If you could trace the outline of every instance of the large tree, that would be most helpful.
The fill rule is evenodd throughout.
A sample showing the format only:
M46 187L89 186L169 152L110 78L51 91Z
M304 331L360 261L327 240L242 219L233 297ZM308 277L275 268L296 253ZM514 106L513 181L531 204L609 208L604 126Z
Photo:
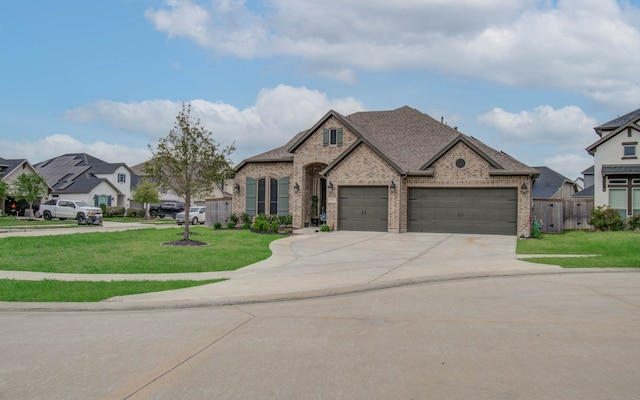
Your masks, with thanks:
M33 209L33 204L40 201L48 192L48 186L45 180L38 174L32 173L34 174L22 174L15 179L12 184L10 193L12 197L19 201L24 199L28 203L31 210Z
M168 136L159 140L156 150L149 146L153 156L151 160L146 163L145 170L150 177L158 181L185 199L185 224L183 240L189 242L189 228L190 224L189 211L193 194L211 190L216 182L228 177L232 171L229 157L235 149L233 144L223 148L213 139L212 134L201 124L200 119L191 115L191 104L183 104L182 109L176 117L173 129L169 132Z
M144 204L145 212L145 219L149 219L149 203L159 203L159 194L156 185L145 179L139 184L136 187L133 194L133 200L138 203Z

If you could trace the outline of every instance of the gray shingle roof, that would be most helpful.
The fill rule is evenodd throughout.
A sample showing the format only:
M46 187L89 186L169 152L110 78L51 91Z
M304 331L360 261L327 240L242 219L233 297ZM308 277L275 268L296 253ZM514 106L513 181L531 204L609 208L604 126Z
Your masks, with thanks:
M105 179L95 177L92 173L101 174L110 174L115 172L117 168L126 164L121 163L109 163L85 153L76 153L72 154L67 154L44 161L35 165L35 169L41 174L48 184L52 187L55 192L78 193L88 193L96 186L105 181Z
M500 170L505 173L537 175L537 171L505 154L494 149L474 138L463 134L456 129L450 127L415 109L405 106L395 110L359 112L347 116L331 111L310 129L299 133L286 145L247 159L240 164L237 169L249 162L259 162L285 160L291 161L296 148L322 123L329 117L334 116L346 124L363 141L371 145L389 162L403 172L416 172L428 167L427 163L453 142L461 139L476 149L492 164L495 171Z
M595 128L597 130L609 130L616 129L640 117L640 108L617 118L607 122Z
M28 161L25 159L8 159L0 158L0 179L2 179L18 167Z
M591 185L572 195L572 198L593 198L594 196L594 185Z
M555 193L563 186L565 182L574 182L568 178L545 166L533 167L541 173L533 184L532 193L532 198L545 199L552 198Z

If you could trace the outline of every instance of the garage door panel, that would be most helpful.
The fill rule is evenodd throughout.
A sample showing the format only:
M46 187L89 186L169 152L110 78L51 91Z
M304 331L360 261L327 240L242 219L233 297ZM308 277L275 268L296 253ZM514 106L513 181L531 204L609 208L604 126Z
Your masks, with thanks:
M370 231L388 231L388 193L386 187L365 187L353 186L351 187L340 187L339 192L338 217L338 229L343 230Z
M410 188L408 206L408 231L419 232L493 234L516 234L517 226L517 190L509 188Z

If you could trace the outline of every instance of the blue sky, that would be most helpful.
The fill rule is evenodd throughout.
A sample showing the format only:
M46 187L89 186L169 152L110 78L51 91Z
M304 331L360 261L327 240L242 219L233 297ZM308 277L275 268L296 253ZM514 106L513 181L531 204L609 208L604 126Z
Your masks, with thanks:
M546 165L574 179L593 162L584 148L598 139L592 127L640 107L640 0L401 0L394 2L378 0L162 0L61 1L29 0L0 3L0 158L28 158L33 164L65 153L86 152L109 162L136 164L149 158L148 148L169 132L182 102L191 102L193 111L223 146L235 142L234 162L281 145L299 131L308 128L331 108L345 115L361 110L388 110L407 105L420 110L532 166Z

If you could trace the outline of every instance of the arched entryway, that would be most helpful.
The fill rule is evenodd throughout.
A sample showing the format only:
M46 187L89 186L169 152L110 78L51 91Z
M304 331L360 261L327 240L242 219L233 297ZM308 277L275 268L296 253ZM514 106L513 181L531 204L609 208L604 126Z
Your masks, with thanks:
M326 179L319 174L328 165L323 163L313 163L304 167L304 186L302 210L303 221L306 226L316 226L321 225L324 221L322 220L323 212L326 214L327 193L326 190Z

